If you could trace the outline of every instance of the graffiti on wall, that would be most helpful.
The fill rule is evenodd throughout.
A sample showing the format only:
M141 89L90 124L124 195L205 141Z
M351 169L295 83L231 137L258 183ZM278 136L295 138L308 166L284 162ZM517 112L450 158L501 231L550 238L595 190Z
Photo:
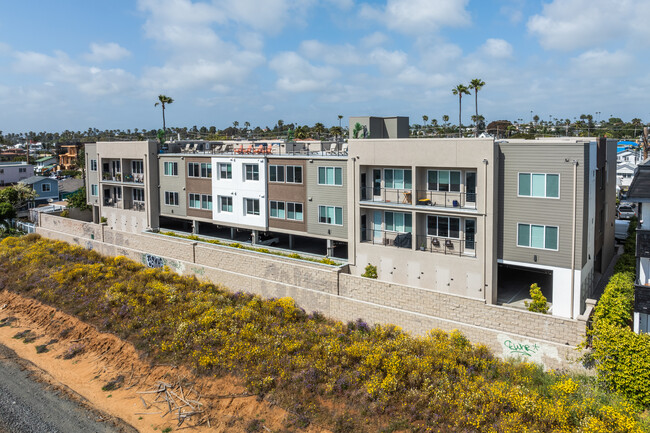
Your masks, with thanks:
M508 358L515 357L524 358L528 361L537 362L541 364L546 365L545 361L549 361L553 359L557 361L561 361L557 346L550 344L544 344L543 342L526 340L519 337L503 334L498 334L497 339L501 346L502 350L502 358Z
M144 254L143 260L147 267L154 268L162 268L164 265L164 260L160 257L149 254Z

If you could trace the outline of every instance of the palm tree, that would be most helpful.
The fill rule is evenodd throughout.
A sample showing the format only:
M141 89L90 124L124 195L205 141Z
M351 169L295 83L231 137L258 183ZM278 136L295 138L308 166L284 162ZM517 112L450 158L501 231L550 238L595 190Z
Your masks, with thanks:
M158 106L160 104L162 107L163 127L163 131L167 130L166 129L165 116L165 105L173 103L174 101L172 98L161 94L161 95L158 96L159 102L156 102L154 106Z
M465 85L461 84L460 84L456 87L452 89L452 93L459 96L459 137L462 137L462 119L461 115L462 111L462 95L465 94L470 95L470 93L468 89Z
M425 133L426 135L426 129L428 121L428 117L427 115L423 115L422 117L423 121L423 127L425 130L424 134Z
M478 91L482 89L482 88L485 84L485 82L478 78L476 78L471 80L469 87L469 89L474 89L475 93L475 102L476 118L478 119L479 116L478 111L477 97ZM475 122L475 137L478 137L478 122Z

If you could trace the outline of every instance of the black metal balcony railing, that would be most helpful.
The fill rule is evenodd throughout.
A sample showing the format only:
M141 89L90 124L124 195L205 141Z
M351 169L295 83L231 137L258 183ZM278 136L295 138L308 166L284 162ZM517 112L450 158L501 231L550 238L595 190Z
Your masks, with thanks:
M415 236L411 233L405 233L390 231L368 229L361 232L361 242L376 245L388 246L397 248L414 249L420 251L450 255L458 255L475 256L477 244L473 236L468 236L464 238L448 238L425 235L417 235ZM415 245L413 242L415 237Z
M139 201L134 201L129 209L129 210L133 210L143 212L145 209L145 202Z
M476 201L477 197L476 193L444 191L416 190L414 198L412 189L398 189L386 188L362 187L360 190L361 201L367 201L385 203L392 203L425 206L452 208L454 207L476 209Z

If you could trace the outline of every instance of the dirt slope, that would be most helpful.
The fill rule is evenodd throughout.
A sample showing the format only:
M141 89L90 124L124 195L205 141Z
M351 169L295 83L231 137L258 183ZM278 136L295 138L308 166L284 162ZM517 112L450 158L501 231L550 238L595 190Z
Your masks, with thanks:
M141 432L184 429L195 432L221 432L268 431L277 432L294 431L285 427L292 416L282 409L254 396L248 396L245 389L235 377L215 378L198 377L186 368L166 365L151 366L132 345L110 334L98 332L95 328L53 308L6 291L0 292L0 342L16 352L18 356L27 360L50 374L52 378L87 399L88 404L131 425ZM183 418L182 427L178 426L178 408L174 406L172 414L167 413L171 403L181 407L181 413L201 412ZM301 431L312 433L328 431L313 425ZM167 392L151 392L162 388L163 384L171 386ZM116 389L101 390L112 382L116 382ZM21 338L13 338L18 334L28 330ZM184 401L192 405L192 410Z

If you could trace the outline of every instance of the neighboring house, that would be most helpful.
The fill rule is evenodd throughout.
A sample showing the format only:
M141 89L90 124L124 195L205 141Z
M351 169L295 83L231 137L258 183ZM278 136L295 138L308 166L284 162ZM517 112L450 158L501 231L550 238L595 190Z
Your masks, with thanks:
M64 179L58 181L59 197L60 200L63 200L80 190L84 184L84 179L68 178Z
M76 168L78 165L78 158L80 153L83 146L81 143L77 143L73 144L57 144L56 149L57 147L59 170L70 170Z
M14 184L30 177L34 176L34 166L25 162L5 162L0 164L0 186Z
M58 180L47 177L37 176L33 176L19 182L31 186L37 195L33 202L35 204L42 204L59 200Z
M635 166L641 162L642 162L642 157L641 150L633 148L629 148L618 147L617 150L617 157L616 155L617 164L629 163Z
M288 249L305 247L332 256L348 259L350 274L361 275L368 264L376 265L380 280L399 284L465 296L492 304L522 305L532 283L538 283L552 305L551 314L575 319L585 311L586 299L595 295L594 288L614 255L615 169L615 141L604 139L561 139L496 141L492 139L414 139L404 138L403 118L351 118L351 126L358 121L383 138L350 139L347 154L296 153L293 143L271 143L265 152L247 154L235 151L240 147L210 142L170 142L163 153L156 142L103 142L86 145L88 199L95 223L106 217L109 226L130 232L192 226L195 233L257 241L259 237L288 239Z
M628 189L632 181L637 165L632 163L621 163L617 165L617 169L616 173L617 177L617 185L620 189L624 190Z
M48 155L37 159L34 161L36 166L35 168L35 172L37 175L41 175L45 176L50 174L55 167L58 160L55 156Z
M650 218L645 218L645 213L650 214L650 160L646 162L638 165L636 174L628 191L628 201L638 203L637 212L639 222L637 228L636 248L637 268L635 287L633 326L635 333L650 333Z

